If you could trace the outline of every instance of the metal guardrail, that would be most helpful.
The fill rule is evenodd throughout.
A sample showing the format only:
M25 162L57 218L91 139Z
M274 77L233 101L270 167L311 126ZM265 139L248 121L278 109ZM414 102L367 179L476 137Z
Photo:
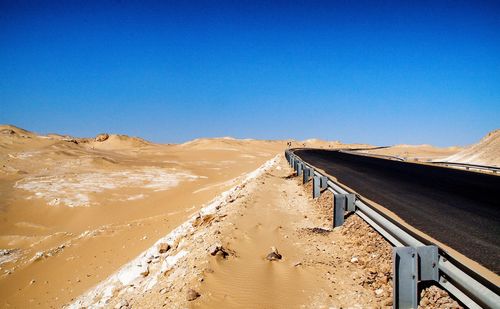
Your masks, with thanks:
M386 155L379 154L365 153L361 152L357 150L345 149L340 149L339 152L364 156L371 157L386 159L392 160L405 162L406 160L403 158L398 156ZM374 148L377 149L381 149L386 148L388 147L382 147L378 148ZM369 150L373 150L371 149L366 149Z
M453 167L460 167L464 168L468 170L473 169L484 171L487 171L495 173L500 173L500 168L498 167L493 166L489 166L473 164L466 163L448 162L434 161L430 161L432 162L424 162L427 163L435 164L437 165L441 165Z
M363 202L359 196L349 192L340 184L331 180L328 176L317 171L312 165L307 163L290 150L285 150L285 157L298 176L303 176L303 183L313 180L313 198L318 198L326 189L334 193L334 221L334 227L342 225L344 220L345 211L353 212L363 219L390 242L394 246L393 253L393 307L398 308L417 308L419 303L418 286L421 282L433 281L445 289L463 304L470 308L500 308L500 299L497 286L483 278L479 281L464 271L468 267L450 259L443 249L435 245L426 245L406 231Z
M377 158L406 162L425 164L442 166L451 167L458 167L463 168L467 170L477 170L482 171L491 172L495 174L500 172L500 167L483 165L474 164L468 163L450 162L444 161L418 161L420 160L413 161L409 161L404 158L398 156L367 153L360 152L359 150L347 149L340 149L339 152ZM374 148L377 149L389 148L385 146L384 147ZM373 150L371 149L361 149L364 150Z

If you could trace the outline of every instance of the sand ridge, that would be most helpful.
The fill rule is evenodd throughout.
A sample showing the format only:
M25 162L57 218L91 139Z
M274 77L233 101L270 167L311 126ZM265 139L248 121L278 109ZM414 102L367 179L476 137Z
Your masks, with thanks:
M380 279L370 274L378 272L367 262L370 256L381 258L374 250L365 257L350 250L361 245L352 243L341 229L334 231L330 229L320 210L315 210L315 205L306 195L304 190L295 179L290 179L285 159L281 154L279 160L275 159L258 170L252 180L239 186L238 194L231 193L224 203L194 217L179 228L186 231L177 241L167 242L171 247L163 257L159 252L161 241L141 258L151 260L148 271L143 271L139 281L117 289L105 284L96 289L102 292L95 294L91 291L70 306L76 308L83 306L127 307L210 308L259 308L319 308L331 306L349 306L355 308L374 307L378 304L390 305L390 264L383 264ZM271 246L276 246L283 257L279 262L265 260ZM213 254L213 247L222 249L226 254ZM356 230L361 223L359 219L349 225ZM381 284L369 286L373 279ZM94 302L85 302L91 294ZM391 252L385 243L386 252ZM140 265L135 261L129 265Z
M95 307L105 306L115 294L122 294L130 291L129 287L133 287L133 290L139 289L140 293L150 290L157 282L160 275L174 268L177 262L187 256L190 252L181 244L189 234L193 233L195 227L206 218L212 218L216 215L216 211L234 201L248 182L257 177L275 164L277 157L267 162L256 170L246 175L240 184L223 193L204 207L196 214L175 229L167 235L158 240L154 245L128 264L124 265L116 274L114 274L94 288L87 292L70 305L67 308L78 308L90 306ZM161 248L168 248L163 253ZM175 254L171 253L175 250Z
M407 161L424 162L443 162L464 163L500 167L500 128L490 132L477 143L467 147L460 147L456 146L446 147L436 147L428 144L418 145L408 145L404 144L385 147L376 147L369 149L357 150L360 152L374 155L391 156Z
M59 307L105 278L179 224L203 205L238 182L242 176L253 170L285 148L286 142L277 141L265 142L254 141L251 145L237 140L232 141L234 150L219 149L208 145L203 150L179 145L157 144L130 137L109 134L95 138L76 138L64 135L40 135L12 126L1 126L0 143L0 221L0 248L2 252L0 263L0 294L3 306L24 307Z
M239 183L244 176L284 150L290 141L293 146L342 147L342 143L321 141L300 142L292 140L280 141L226 138L200 139L182 144L156 144L139 138L116 134L100 134L93 138L80 138L62 134L42 135L10 125L0 125L0 219L3 223L0 227L0 295L2 306L21 307L59 307L106 278L187 219L194 212L218 195Z
M357 308L388 308L392 306L391 246L357 216L349 216L343 227L331 230L331 194L325 192L320 199L314 200L310 197L311 185L302 186L299 178L292 178L284 157L280 156L259 170L250 181L244 183L221 204L192 218L180 227L185 231L174 241L170 241L168 251L161 253L161 241L141 257L150 261L148 271L143 271L139 280L117 289L105 284L97 287L100 293L95 294L91 291L70 306L76 308L86 304L91 307L138 308L322 308L340 307ZM440 288L423 293L423 302L431 302L450 307L461 308ZM282 257L272 262L266 258L271 248L276 247ZM131 263L132 267L141 263Z
M443 159L444 162L466 163L472 164L493 166L500 167L500 129L498 129L490 132L477 143L466 148L455 154Z
M424 162L435 160L441 160L460 151L462 148L457 146L447 147L437 147L430 145L425 144L423 145L410 145L403 144L399 145L395 145L387 147L376 147L373 149L366 149L355 151L358 152L374 155L388 156L393 157L407 161Z
M275 300L287 304L310 301L314 304L389 304L390 279L383 269L371 274L353 269L359 263L351 262L353 251L360 245L334 231L327 232L336 239L324 243L323 235L316 232L328 229L328 216L308 196L290 176L281 154L275 166L241 187L249 173L285 150L287 146L335 149L352 148L374 148L365 144L346 144L311 139L304 141L288 140L282 141L224 138L204 138L181 144L157 144L137 138L113 134L101 134L94 138L79 138L57 134L40 135L14 126L0 126L0 245L0 307L60 307L78 300L88 304L103 300L106 308L124 300L118 296L134 292L127 288L92 288L98 286L111 287L104 282L111 277L123 287L145 279L148 295L163 295L152 303L139 296L129 300L145 307L168 305L172 307L185 305L187 284L197 289L201 296L196 303L188 302L189 306L216 307L225 301L227 292L244 273L241 266L247 264L262 274L231 295L233 303L238 304L250 294L260 293L257 282L268 284L273 270L280 276L271 286L281 296ZM232 255L221 265L207 258L207 247L218 241ZM262 272L270 245L275 245L284 256L283 263ZM344 300L331 287L341 281L356 293ZM169 284L176 288L168 289L161 285L166 276L153 276L154 270L151 263L160 265L159 272L166 275L175 274ZM201 210L205 205L215 205L217 201L230 205L205 216ZM333 269L330 251L334 247L344 266ZM368 228L350 217L345 231ZM164 236L190 230L178 242ZM86 291L99 291L94 298L77 298ZM159 244L171 246L161 256L155 253ZM224 194L239 186L241 190L235 198ZM296 297L286 298L285 288L294 289ZM273 300L268 294L263 293L262 303L247 303L257 305ZM318 259L309 261L300 257L317 255ZM120 276L112 276L132 265L132 270L123 271ZM288 282L302 281L301 285L290 286ZM315 293L308 288L309 284L319 288ZM260 221L260 226L252 225L254 221ZM335 280L351 276L349 280ZM199 273L204 268L210 273ZM382 240L376 241L384 248Z

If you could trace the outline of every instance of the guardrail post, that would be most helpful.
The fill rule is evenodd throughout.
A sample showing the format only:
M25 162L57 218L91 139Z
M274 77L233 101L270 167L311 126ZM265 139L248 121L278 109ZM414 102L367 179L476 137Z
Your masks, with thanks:
M395 247L393 251L393 304L394 308L404 309L409 308L417 308L418 304L417 276L418 272L417 251L414 247Z
M356 200L355 194L346 194L346 207L345 209L350 212L354 212L356 207L355 204L355 198Z
M333 228L343 225L344 221L344 210L345 202L346 198L344 194L334 194L333 205Z
M307 183L311 177L314 173L312 168L306 167L304 167L303 172L303 184Z
M299 162L297 165L297 176L301 176L303 172L303 163Z
M328 178L325 176L320 176L320 190L323 190L327 188L328 186L327 181L328 183Z
M334 206L334 223L333 228L343 225L344 221L344 211L355 211L355 194L334 194L334 200L333 198Z
M313 198L318 198L320 195L321 194L320 189L320 177L316 176L313 176Z
M438 251L438 247L433 245L423 246L417 247L418 259L418 275L419 281L434 281L439 282L438 257L439 259Z

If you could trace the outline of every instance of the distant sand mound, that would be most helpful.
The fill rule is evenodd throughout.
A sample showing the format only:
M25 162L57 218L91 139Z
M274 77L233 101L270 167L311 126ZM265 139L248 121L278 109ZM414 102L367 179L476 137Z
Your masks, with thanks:
M287 143L291 143L290 147L295 148L307 147L314 148L340 148L346 145L338 141L327 141L314 138L301 141L293 139L285 140L266 140L244 139L240 139L229 137L221 137L217 138L201 138L192 140L179 145L182 147L187 147L195 149L205 149L228 150L233 150L237 147L247 146L254 147L260 146L264 147L274 145L281 145L285 147Z
M28 131L17 127L12 125L0 125L0 136L7 136L26 137L32 137L37 135L32 132Z
M46 137L54 140L67 140L71 138L70 136L67 136L54 133L50 133L46 135Z
M218 138L200 138L189 141L180 145L185 146L195 149L208 149L229 150L233 150L233 147L239 147L247 144L251 144L256 142L260 143L264 143L266 141L246 140L238 139L230 137L222 137Z
M344 144L339 141L328 141L315 138L311 138L301 141L292 141L292 146L297 143L301 146L306 147L318 148L322 148L326 147L327 148L331 146L332 147L338 147Z
M90 143L93 147L101 149L117 149L138 148L152 145L151 143L143 139L136 137L131 137L126 135L122 135L112 134L103 133L96 136L96 138L92 141Z
M418 145L412 144L398 144L396 145L390 146L395 148L397 147L400 148L431 148L435 147L429 144L422 144Z
M473 145L468 147L461 151L443 160L449 162L464 163L495 166L500 167L500 128L489 133L481 139L479 143Z

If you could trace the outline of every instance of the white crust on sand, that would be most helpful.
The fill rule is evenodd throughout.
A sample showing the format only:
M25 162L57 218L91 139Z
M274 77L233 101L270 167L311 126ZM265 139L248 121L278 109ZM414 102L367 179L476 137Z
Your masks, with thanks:
M65 308L100 308L105 307L113 296L119 295L127 292L129 288L146 291L152 288L158 280L158 276L165 272L174 268L177 262L185 258L189 253L184 247L182 240L196 229L195 224L196 220L202 216L214 214L221 208L229 204L251 180L256 178L274 166L279 159L279 154L252 172L248 173L239 184L217 196L197 213L192 216L182 224L160 239L151 247L103 281L80 296L72 303ZM159 253L160 246L167 244L172 248L164 253ZM153 261L162 259L163 263L151 263Z

